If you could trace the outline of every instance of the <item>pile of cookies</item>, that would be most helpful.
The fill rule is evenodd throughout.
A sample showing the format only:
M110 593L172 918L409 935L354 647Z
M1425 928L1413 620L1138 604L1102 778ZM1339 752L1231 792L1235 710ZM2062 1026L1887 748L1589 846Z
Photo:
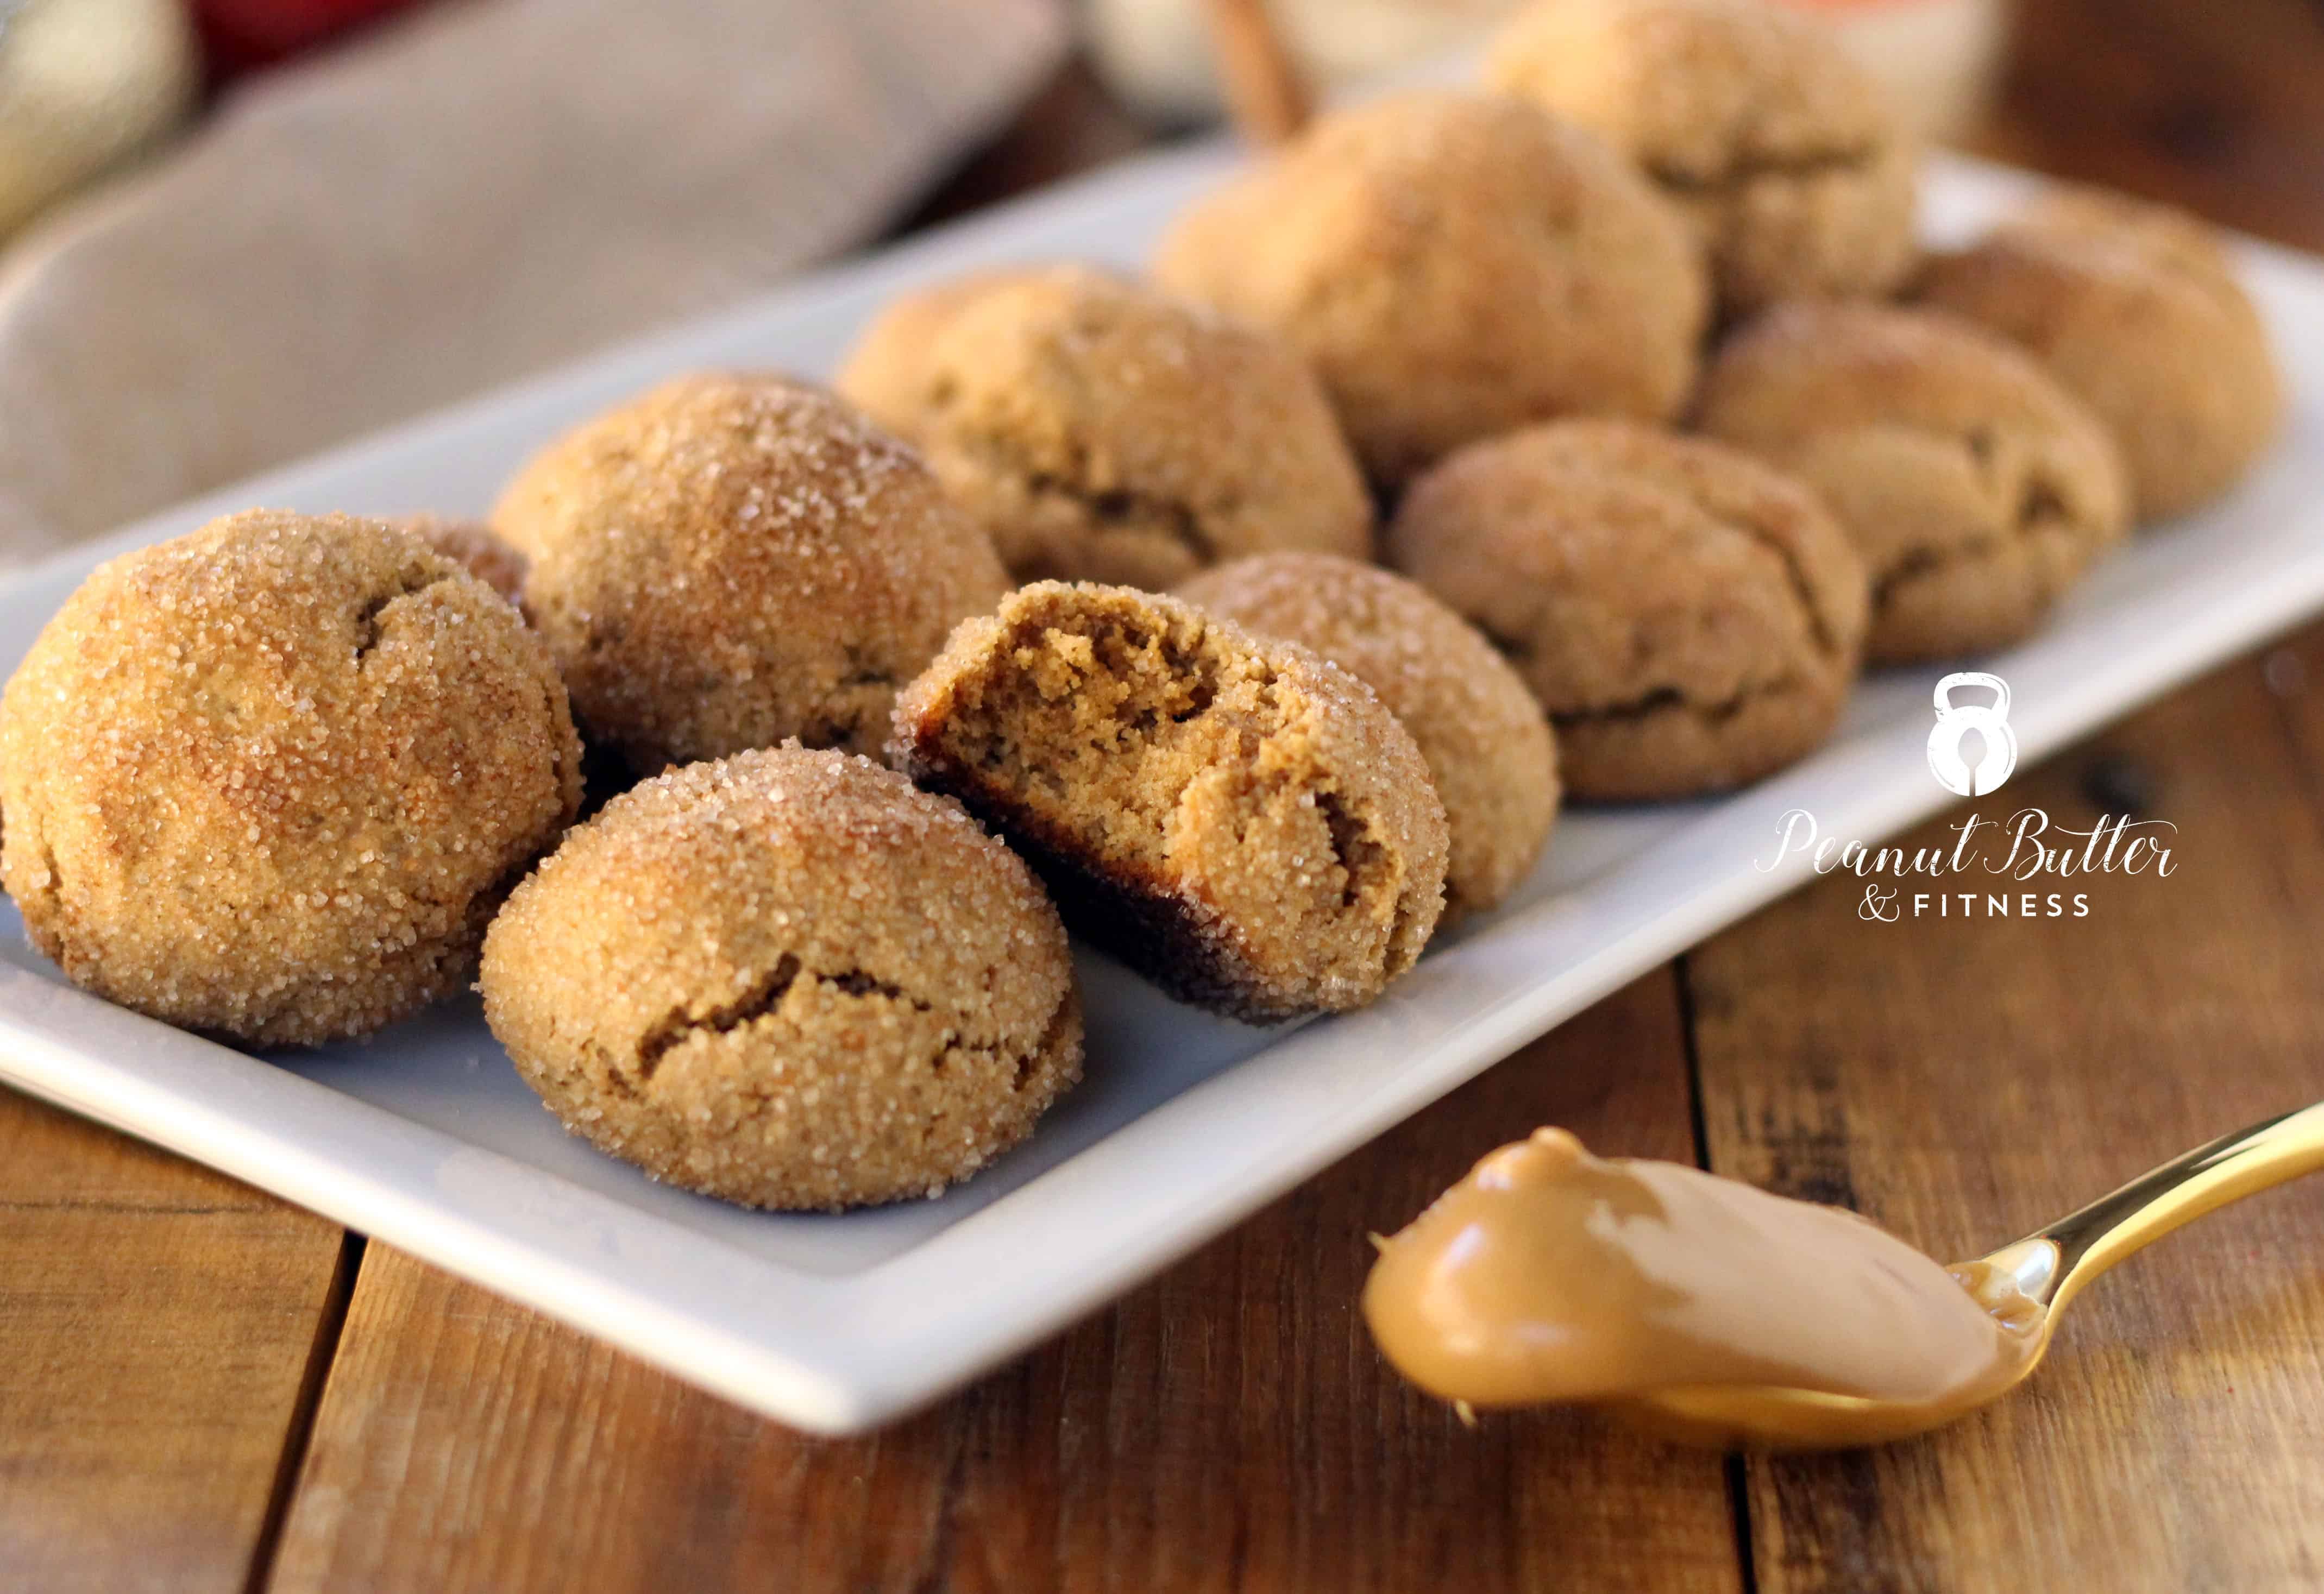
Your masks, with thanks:
M1862 664L1949 659L2022 639L2133 521L2180 514L2225 492L2270 443L2284 401L2262 325L2204 227L2156 207L2086 192L2050 198L1961 253L1924 260L1914 246L1914 152L1868 83L1813 22L1746 0L1541 0L1491 51L1487 90L1405 95L1333 115L1178 219L1145 281L1076 264L1028 265L941 284L890 306L828 390L770 373L689 375L583 425L522 466L485 527L250 511L100 568L48 625L0 700L0 872L36 944L83 987L175 1024L254 1046L364 1036L479 980L488 1023L567 1127L663 1180L752 1206L828 1209L941 1191L1019 1139L1081 1073L1084 1031L1065 930L1103 944L1183 1000L1260 1023L1373 1001L1448 923L1493 908L1534 870L1562 800L1656 800L1732 788L1798 760L1828 736ZM585 822L585 760L614 792Z

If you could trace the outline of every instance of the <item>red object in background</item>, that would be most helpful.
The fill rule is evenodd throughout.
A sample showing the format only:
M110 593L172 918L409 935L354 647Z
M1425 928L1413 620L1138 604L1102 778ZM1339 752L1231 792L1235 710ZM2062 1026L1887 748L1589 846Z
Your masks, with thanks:
M369 19L407 7L413 0L191 0L190 9L196 18L212 78L222 79L281 60Z

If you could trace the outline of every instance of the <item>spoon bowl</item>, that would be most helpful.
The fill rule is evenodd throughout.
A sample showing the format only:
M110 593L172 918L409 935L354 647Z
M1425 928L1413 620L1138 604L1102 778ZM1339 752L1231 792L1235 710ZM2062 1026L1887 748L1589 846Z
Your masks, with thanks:
M2196 1148L2018 1241L1950 1270L1982 1304L2024 1339L2024 1354L1985 1384L1931 1402L1878 1400L1787 1387L1733 1385L1665 1387L1606 1404L1605 1410L1624 1425L1678 1442L1724 1449L1812 1450L1852 1447L1908 1438L1943 1424L2002 1396L2034 1373L2048 1350L2059 1313L2085 1285L2118 1261L2185 1223L2231 1202L2324 1167L2324 1102L2270 1119Z

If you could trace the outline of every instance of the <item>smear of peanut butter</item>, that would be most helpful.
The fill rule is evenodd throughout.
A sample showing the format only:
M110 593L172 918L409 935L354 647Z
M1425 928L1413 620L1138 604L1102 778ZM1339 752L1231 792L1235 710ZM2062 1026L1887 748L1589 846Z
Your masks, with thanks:
M1363 1312L1383 1352L1413 1382L1442 1397L1483 1405L1603 1402L1678 1387L1771 1385L1891 1403L1966 1410L2007 1387L2039 1349L2041 1308L1975 1264L1952 1271L1851 1212L1788 1199L1676 1164L1593 1157L1565 1130L1545 1129L1492 1153L1383 1248L1363 1293Z

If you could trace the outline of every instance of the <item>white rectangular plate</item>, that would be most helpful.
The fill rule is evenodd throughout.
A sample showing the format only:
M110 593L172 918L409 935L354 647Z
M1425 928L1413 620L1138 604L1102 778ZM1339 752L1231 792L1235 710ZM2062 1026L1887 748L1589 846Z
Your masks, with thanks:
M1924 761L1932 670L1883 674L1864 684L1832 744L1807 763L1724 801L1570 813L1542 870L1513 905L1438 948L1373 1009L1286 1032L1253 1031L1175 1006L1114 966L1084 956L1091 1036L1088 1077L1022 1148L945 1198L838 1217L756 1215L659 1186L565 1135L520 1082L470 1002L429 1015L360 1046L257 1059L102 1003L64 985L0 908L0 1078L223 1169L586 1330L742 1404L814 1431L855 1432L931 1399L1098 1305L1618 985L1807 878L1799 860L1763 871L1781 814L1805 806L1831 834L1878 838L1949 801ZM1236 159L1222 145L1139 160L805 281L738 313L655 338L155 518L0 591L0 669L10 669L60 600L100 558L252 504L370 512L482 512L515 464L556 432L668 373L699 365L761 365L823 374L883 299L912 284L996 262L1074 257L1138 265L1167 219ZM2324 604L2324 264L2254 244L2242 258L2297 387L2292 434L2234 499L2198 520L2144 536L2077 591L2041 637L1989 662L2015 688L2013 722L2029 760ZM2028 180L1947 161L1928 180L1929 231L1941 240L1970 230Z

